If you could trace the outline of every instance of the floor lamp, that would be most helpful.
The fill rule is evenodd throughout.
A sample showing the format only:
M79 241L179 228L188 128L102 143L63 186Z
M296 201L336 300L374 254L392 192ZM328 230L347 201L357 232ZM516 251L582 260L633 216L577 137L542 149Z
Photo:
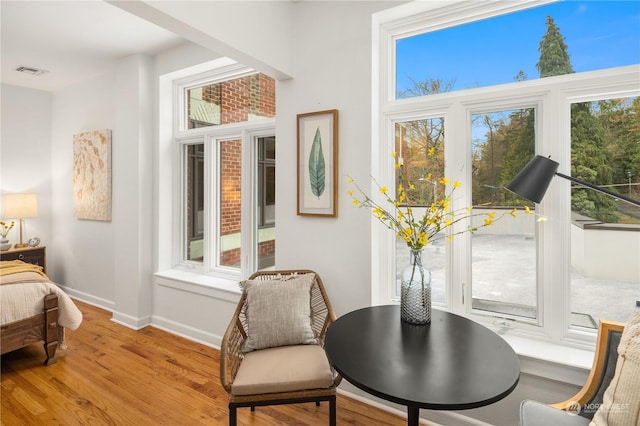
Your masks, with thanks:
M542 200L551 181L554 176L558 176L569 180L573 182L596 191L626 202L640 208L640 201L616 193L573 177L562 174L557 172L559 163L546 157L536 155L515 177L510 183L506 185L507 189L533 202L538 203ZM640 306L640 300L636 300L636 306Z
M23 232L24 218L38 217L37 199L37 195L32 193L23 193L19 194L6 194L3 199L3 218L17 218L20 222L20 242L14 245L15 248L23 248L28 246L23 243Z
M626 202L640 208L640 201L625 196L576 178L557 172L559 163L546 157L536 155L515 177L510 183L506 185L507 189L533 202L538 203L542 200L553 177L558 176L588 188Z

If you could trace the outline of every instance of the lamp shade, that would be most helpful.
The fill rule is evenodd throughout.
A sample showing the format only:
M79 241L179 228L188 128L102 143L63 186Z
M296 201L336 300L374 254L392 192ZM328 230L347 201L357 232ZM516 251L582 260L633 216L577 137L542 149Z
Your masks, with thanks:
M22 193L18 194L6 194L3 199L3 211L2 218L14 218L18 219L34 217L38 217L37 195L33 193Z
M536 203L540 203L546 191L560 164L549 158L538 155L536 155L515 177L510 183L506 185L507 189L527 199Z

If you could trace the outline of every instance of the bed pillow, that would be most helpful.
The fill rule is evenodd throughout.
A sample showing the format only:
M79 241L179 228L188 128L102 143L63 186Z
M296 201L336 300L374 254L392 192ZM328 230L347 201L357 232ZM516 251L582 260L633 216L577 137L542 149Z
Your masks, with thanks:
M625 326L618 348L618 358L614 377L605 391L602 404L595 413L593 420L590 424L597 426L607 426L640 425L640 419L640 364L640 312L634 312Z
M280 346L318 343L315 335L311 326L311 288L314 282L315 274L301 274L269 280L252 280L244 281L241 285L247 296L247 306L246 311L248 335L243 347L244 352Z

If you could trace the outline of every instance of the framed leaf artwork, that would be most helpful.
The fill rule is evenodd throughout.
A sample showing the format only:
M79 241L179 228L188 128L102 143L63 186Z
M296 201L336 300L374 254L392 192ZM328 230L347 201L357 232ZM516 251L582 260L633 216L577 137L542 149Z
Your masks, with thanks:
M327 110L323 111L301 114L297 115L297 210L297 215L337 217L338 137L338 110Z

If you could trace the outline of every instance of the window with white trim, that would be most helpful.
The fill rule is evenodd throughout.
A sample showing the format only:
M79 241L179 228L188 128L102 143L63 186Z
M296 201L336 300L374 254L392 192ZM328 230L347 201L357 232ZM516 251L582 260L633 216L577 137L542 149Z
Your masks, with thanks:
M478 233L458 235L441 247L427 247L423 261L437 270L432 279L435 306L490 323L499 324L557 342L593 340L593 330L576 316L575 275L571 259L577 250L569 183L556 177L542 203L536 206L501 189L535 153L550 156L560 163L560 172L573 173L572 132L572 105L576 102L637 96L640 92L637 83L640 72L636 57L628 62L617 63L611 68L531 79L516 71L512 79L454 88L455 76L427 76L422 82L418 76L410 76L411 90L401 87L399 57L407 41L422 35L481 22L486 25L492 18L512 14L512 18L535 7L542 9L552 2L535 0L523 2L452 2L447 6L417 2L389 13L375 15L373 41L379 62L374 64L372 150L372 174L379 183L394 189L394 158L388 154L398 149L398 128L410 123L426 122L435 118L442 120L445 176L463 183L451 209L475 207L531 209L535 215L518 214L515 222L507 219ZM374 219L372 225L372 252L378 256L378 262L372 262L372 302L376 304L397 301L397 270L402 270L408 249ZM640 296L640 279L632 278L636 296L630 299L609 288L589 296L593 302L622 306L614 320L625 320L634 309ZM446 63L447 54L456 55L455 42L472 43L458 34L455 39L437 38L447 51L436 56L427 49L423 57L414 53L402 59L421 61L426 68L431 63ZM633 223L612 240L640 253L640 233ZM579 312L597 320L601 315L592 304ZM627 166L636 183L640 177L640 163L637 170L628 161ZM492 62L491 66L497 70L509 65L508 55L503 58L505 64ZM637 262L627 262L625 268L637 270ZM382 197L372 190L373 197ZM540 36L544 33L544 20Z
M181 209L179 236L180 242L179 265L208 274L235 279L248 276L256 270L274 267L275 248L275 79L232 63L212 71L175 81L177 129L174 138L180 153L180 183L179 202Z

